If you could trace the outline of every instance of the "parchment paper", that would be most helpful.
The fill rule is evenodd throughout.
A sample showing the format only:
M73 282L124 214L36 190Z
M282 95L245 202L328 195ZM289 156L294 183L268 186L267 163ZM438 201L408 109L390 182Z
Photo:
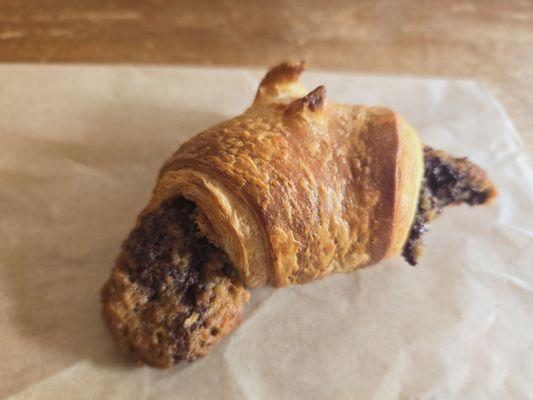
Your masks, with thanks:
M526 398L533 393L533 175L531 156L499 104L476 82L309 73L303 78L310 88L326 83L329 98L339 101L391 106L405 116L418 130L424 142L457 155L466 155L487 169L500 191L499 201L491 207L471 209L463 207L447 211L425 238L426 252L418 267L409 267L400 257L351 274L333 276L312 284L280 290L254 289L243 325L202 360L166 371L133 365L117 351L100 318L99 289L107 277L121 243L150 194L160 165L188 136L242 111L250 104L263 71L235 69L164 68L3 65L0 74L0 395L17 399L189 399L212 398L235 399L371 399L439 399Z

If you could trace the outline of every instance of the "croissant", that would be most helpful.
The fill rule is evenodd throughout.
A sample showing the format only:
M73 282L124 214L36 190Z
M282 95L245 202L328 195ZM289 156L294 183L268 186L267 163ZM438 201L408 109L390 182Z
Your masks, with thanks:
M278 287L305 283L337 272L349 272L400 254L411 264L415 264L422 253L421 237L431 220L448 205L464 203L473 205L486 203L496 196L496 190L481 169L464 158L456 158L422 145L416 132L402 117L387 108L346 105L327 101L323 85L308 93L298 79L305 65L301 63L282 63L269 71L261 82L252 106L241 115L207 129L182 145L162 167L150 202L139 215L136 225L123 244L110 278L101 290L104 319L120 347L137 361L160 367L168 367L181 360L193 360L204 355L223 337L238 326L251 288L267 285Z

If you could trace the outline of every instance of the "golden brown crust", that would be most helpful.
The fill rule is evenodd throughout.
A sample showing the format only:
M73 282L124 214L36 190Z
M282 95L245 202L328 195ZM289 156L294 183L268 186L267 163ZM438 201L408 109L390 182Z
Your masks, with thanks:
M390 110L325 102L325 89L320 87L301 98L301 86L296 80L302 67L284 63L272 71L263 80L254 104L242 115L208 129L183 145L162 168L157 194L179 190L179 183L169 183L175 175L203 174L222 189L226 202L224 207L206 204L212 210L204 212L210 221L212 239L228 252L232 262L248 285L255 286L266 284L277 286L306 282L333 272L343 272L374 263L386 257L398 254L406 238L416 208L422 169L421 146L415 133ZM255 253L262 254L252 267L233 249L249 247ZM194 186L197 192L191 200L212 197L213 188ZM231 230L227 226L231 215L240 214L247 209L247 221L230 222ZM255 231L254 237L244 246L243 232ZM217 214L220 218L208 215Z
M253 105L258 106L274 102L283 102L287 100L293 99L298 96L302 96L306 93L305 89L299 82L299 77L306 67L304 60L299 62L285 62L275 66L269 70L260 83Z

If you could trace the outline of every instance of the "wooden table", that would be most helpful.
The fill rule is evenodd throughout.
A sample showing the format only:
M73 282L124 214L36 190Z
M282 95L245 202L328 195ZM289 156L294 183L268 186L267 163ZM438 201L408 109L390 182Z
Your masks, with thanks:
M346 70L377 73L472 78L484 82L506 107L518 128L526 135L533 125L533 1L463 1L455 0L421 1L390 0L378 1L353 1L347 0L325 1L190 1L134 0L117 1L25 0L0 0L0 62L144 63L267 66L284 59L306 59L313 68Z

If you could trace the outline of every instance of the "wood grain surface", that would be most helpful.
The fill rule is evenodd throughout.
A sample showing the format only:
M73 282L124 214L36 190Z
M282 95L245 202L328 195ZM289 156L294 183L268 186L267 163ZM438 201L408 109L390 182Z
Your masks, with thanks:
M284 59L306 59L313 68L392 74L471 78L484 82L505 106L519 129L525 133L530 147L533 122L533 0L495 1L405 1L400 0L368 1L335 0L331 1L187 1L137 0L120 1L58 0L0 0L0 62L20 62L133 63L266 66Z

